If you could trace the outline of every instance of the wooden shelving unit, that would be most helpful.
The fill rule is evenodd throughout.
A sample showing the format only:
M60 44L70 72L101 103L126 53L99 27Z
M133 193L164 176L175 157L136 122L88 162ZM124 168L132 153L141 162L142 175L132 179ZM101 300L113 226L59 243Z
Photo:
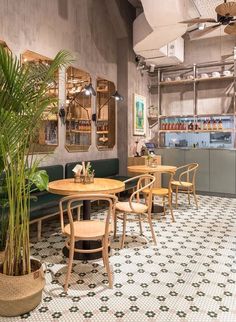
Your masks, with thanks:
M232 59L232 61L199 64L195 64L188 66L166 67L158 69L158 77L157 84L153 84L152 87L157 87L158 97L158 122L157 119L155 125L158 124L158 145L160 148L166 133L184 133L188 134L195 133L219 133L231 133L232 141L236 146L236 93L236 62ZM208 85L209 83L209 89L228 86L229 90L226 97L231 99L231 105L229 113L214 113L212 109L210 114L206 108L206 113L202 113L204 108L199 108L199 101L203 96L199 96L199 91L203 91L206 98ZM167 105L163 108L162 95L166 95L179 92L184 94L188 93L188 100L192 100L193 104L189 108L188 113L177 114L171 109L169 115ZM213 126L213 121L218 123L219 118L223 120L223 129L212 128L207 130L199 129L195 129L191 130L187 129L179 129L167 130L163 129L163 123L183 123L187 126L191 121L195 127L195 124L204 122L204 118L210 121ZM167 96L165 96L165 103L174 102L174 100L168 100ZM231 74L225 75L225 70L229 70ZM182 109L181 108L177 108L176 112ZM214 72L220 73L214 76ZM149 122L150 128L153 122ZM181 99L177 93L176 97ZM161 114L164 110L165 115ZM180 90L177 89L179 85ZM170 114L172 110L173 115ZM183 79L177 79L181 77ZM171 88L173 85L173 91Z

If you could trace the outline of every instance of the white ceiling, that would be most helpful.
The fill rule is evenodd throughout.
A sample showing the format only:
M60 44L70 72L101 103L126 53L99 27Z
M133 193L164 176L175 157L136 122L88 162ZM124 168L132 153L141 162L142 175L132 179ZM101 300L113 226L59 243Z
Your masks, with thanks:
M216 6L217 6L220 4L224 3L224 0L192 0L193 2L196 6L202 18L213 18L217 19L217 15L215 11ZM204 38L228 36L224 31L225 26L220 26L222 27L218 28L210 33L201 38ZM233 2L236 2L236 0L228 0L229 3L229 1ZM211 24L207 24L208 26L213 25Z
M193 0L193 1L195 4L200 13L201 16L205 18L205 17L216 18L217 15L215 11L216 6L223 3L225 1L221 0ZM229 1L233 1L235 0L231 0Z

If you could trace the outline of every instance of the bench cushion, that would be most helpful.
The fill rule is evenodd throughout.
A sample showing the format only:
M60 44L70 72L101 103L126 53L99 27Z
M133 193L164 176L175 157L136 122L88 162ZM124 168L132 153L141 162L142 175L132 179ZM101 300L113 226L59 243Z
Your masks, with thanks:
M95 177L102 178L114 176L119 174L119 159L117 158L113 158L109 159L105 159L95 160L90 160L92 169L95 171ZM65 178L70 178L74 177L74 174L72 170L76 165L77 164L82 162L78 161L77 162L67 163L65 167Z
M51 165L53 166L48 166L37 168L40 170L45 170L47 173L49 177L49 182L52 181L59 180L64 178L63 175L63 166L61 165Z
M95 173L95 177L101 178L114 176L119 174L119 159L117 158L111 158L113 159L108 159L92 160L91 163L92 169L94 169Z
M31 199L30 204L31 209L30 214L30 221L41 218L48 215L53 214L59 213L59 200L65 196L48 193L45 192L44 194L40 194L37 196L37 200ZM78 202L72 204L73 208L79 205L82 205L82 201L78 201ZM66 207L66 203L63 204L63 208L65 211Z

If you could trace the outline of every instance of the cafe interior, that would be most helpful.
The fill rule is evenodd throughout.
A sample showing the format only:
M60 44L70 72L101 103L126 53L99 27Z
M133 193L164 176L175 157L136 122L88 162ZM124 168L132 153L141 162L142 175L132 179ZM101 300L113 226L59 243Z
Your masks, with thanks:
M151 322L236 322L236 85L236 1L214 0L2 0L0 8L0 273L0 322L32 321Z

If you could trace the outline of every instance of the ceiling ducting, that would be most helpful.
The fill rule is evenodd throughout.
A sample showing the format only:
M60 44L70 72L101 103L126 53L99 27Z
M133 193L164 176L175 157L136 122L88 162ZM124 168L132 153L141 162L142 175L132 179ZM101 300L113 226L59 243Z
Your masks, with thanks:
M141 0L144 11L135 20L133 26L133 47L136 54L142 56L146 60L147 64L166 65L179 63L183 57L184 44L182 38L179 38L187 31L187 25L178 23L181 21L199 16L199 13L191 0L145 0Z

